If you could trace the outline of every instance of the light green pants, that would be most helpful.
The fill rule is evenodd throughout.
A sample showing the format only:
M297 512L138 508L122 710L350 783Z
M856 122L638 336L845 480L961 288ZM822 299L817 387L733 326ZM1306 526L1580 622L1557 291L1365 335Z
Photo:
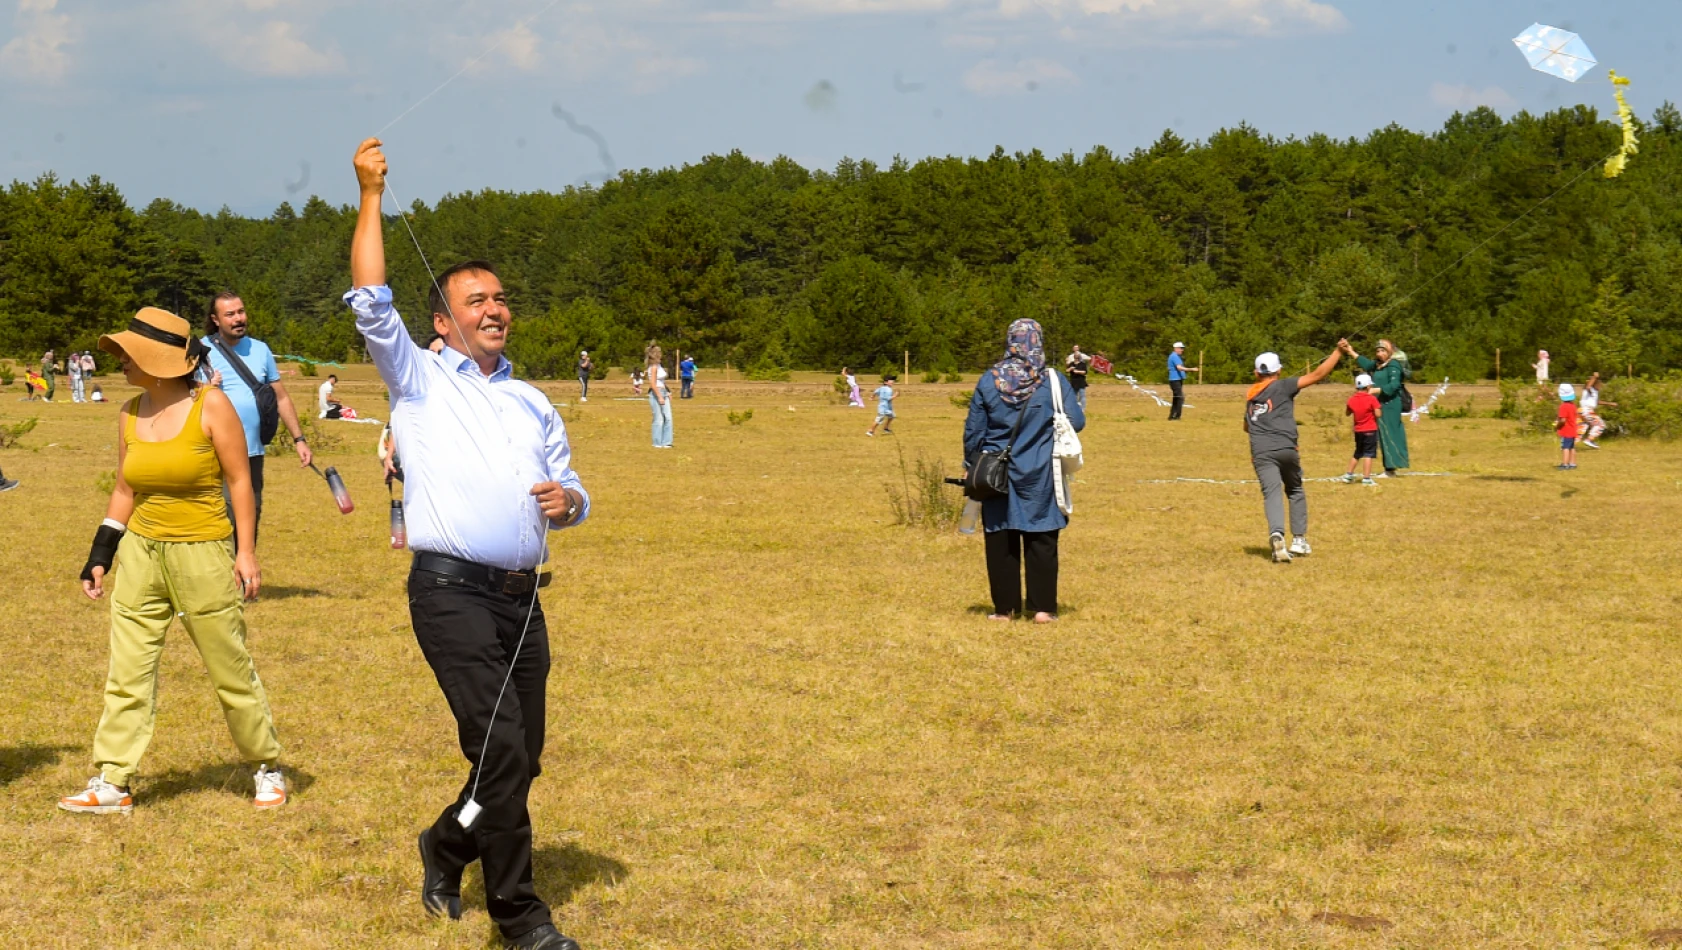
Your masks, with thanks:
M157 542L129 533L120 542L111 586L112 608L110 663L102 716L93 742L94 763L109 783L127 788L153 735L159 662L172 617L178 614L206 665L239 753L250 763L274 763L282 754L266 695L246 647L243 602L233 570L232 540L197 542Z

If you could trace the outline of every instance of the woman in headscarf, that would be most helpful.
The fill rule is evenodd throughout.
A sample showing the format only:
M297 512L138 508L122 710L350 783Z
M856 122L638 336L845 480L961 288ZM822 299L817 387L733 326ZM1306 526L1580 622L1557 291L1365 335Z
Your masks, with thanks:
M1411 369L1405 355L1396 349L1392 341L1379 340L1375 353L1376 359L1361 357L1347 341L1341 346L1372 379L1371 391L1380 401L1379 440L1386 477L1396 477L1399 469L1410 468L1407 438L1403 420L1403 399L1406 380L1411 377Z
M1018 613L1030 614L1037 623L1053 622L1057 616L1058 550L1059 532L1069 523L1055 499L1051 385L1060 387L1064 410L1077 431L1084 427L1085 417L1068 380L1046 367L1041 326L1032 319L1019 319L1009 326L1006 355L978 380L970 405L963 438L966 460L981 451L1000 452L1013 445L1008 469L1010 485L1006 496L982 501L986 557L993 609L990 619L1008 620ZM1026 565L1026 603L1023 597L1023 561Z
M99 347L119 359L127 381L142 391L120 411L115 487L81 576L83 592L98 600L111 580L112 598L109 672L92 754L99 772L82 791L59 799L60 809L91 814L128 813L134 806L129 786L153 733L159 660L172 619L178 616L205 663L236 747L256 767L254 804L265 809L286 803L287 789L280 770L272 767L281 753L266 694L247 648L243 601L256 595L261 580L254 552L256 512L243 427L230 399L214 386L194 386L194 374L208 352L185 319L155 308L139 310L125 331L100 337ZM234 524L230 525L222 493L224 480L231 496Z

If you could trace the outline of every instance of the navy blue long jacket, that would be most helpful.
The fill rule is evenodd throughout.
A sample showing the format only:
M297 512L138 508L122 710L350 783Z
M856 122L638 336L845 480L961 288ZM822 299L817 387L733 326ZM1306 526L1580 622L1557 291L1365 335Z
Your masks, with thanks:
M1010 492L1004 497L982 502L982 518L985 531L1014 530L1036 532L1061 530L1069 521L1056 504L1052 470L1053 458L1052 395L1050 384L1061 386L1064 411L1077 431L1084 428L1085 417L1066 378L1048 368L1045 380L1020 410L1026 412L1010 463ZM970 458L977 450L1002 451L1009 442L1020 411L1004 402L996 385L994 372L990 369L978 382L970 404L964 435L965 459Z

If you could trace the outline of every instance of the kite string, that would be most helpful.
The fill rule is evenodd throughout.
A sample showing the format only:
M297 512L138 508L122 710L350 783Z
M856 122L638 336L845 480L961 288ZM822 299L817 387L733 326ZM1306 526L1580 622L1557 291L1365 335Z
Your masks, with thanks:
M512 36L559 4L562 0L552 0L549 4L536 13L517 23L491 46L469 61L458 71L383 126L375 133L375 137L379 137L409 114L443 90L487 57L507 43Z
M1374 324L1444 276L1458 267L1471 256L1489 244L1523 220L1573 186L1591 172L1622 151L1622 148L1591 164L1567 183L1509 222L1444 268L1384 308L1347 337L1354 337L1364 332Z

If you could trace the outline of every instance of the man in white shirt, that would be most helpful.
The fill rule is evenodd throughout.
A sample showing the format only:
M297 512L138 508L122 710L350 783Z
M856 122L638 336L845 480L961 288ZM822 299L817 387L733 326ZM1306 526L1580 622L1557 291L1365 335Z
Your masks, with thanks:
M339 404L332 399L337 379L336 375L330 374L318 389L318 419L338 418L336 410Z
M459 744L472 767L462 792L420 836L423 906L432 914L460 918L460 875L476 859L482 866L487 908L509 946L539 950L578 950L577 943L557 931L533 884L528 796L543 746L550 643L538 591L549 578L537 571L545 561L547 531L576 526L589 515L589 498L571 464L564 424L544 393L512 378L510 362L502 356L512 317L500 282L489 263L471 260L439 272L430 297L434 328L445 343L436 355L416 345L394 307L386 276L381 207L387 165L377 138L362 142L354 159L362 202L351 249L352 290L346 294L372 360L394 398L393 426L406 466L405 513L414 560L407 587L415 636L457 720Z

